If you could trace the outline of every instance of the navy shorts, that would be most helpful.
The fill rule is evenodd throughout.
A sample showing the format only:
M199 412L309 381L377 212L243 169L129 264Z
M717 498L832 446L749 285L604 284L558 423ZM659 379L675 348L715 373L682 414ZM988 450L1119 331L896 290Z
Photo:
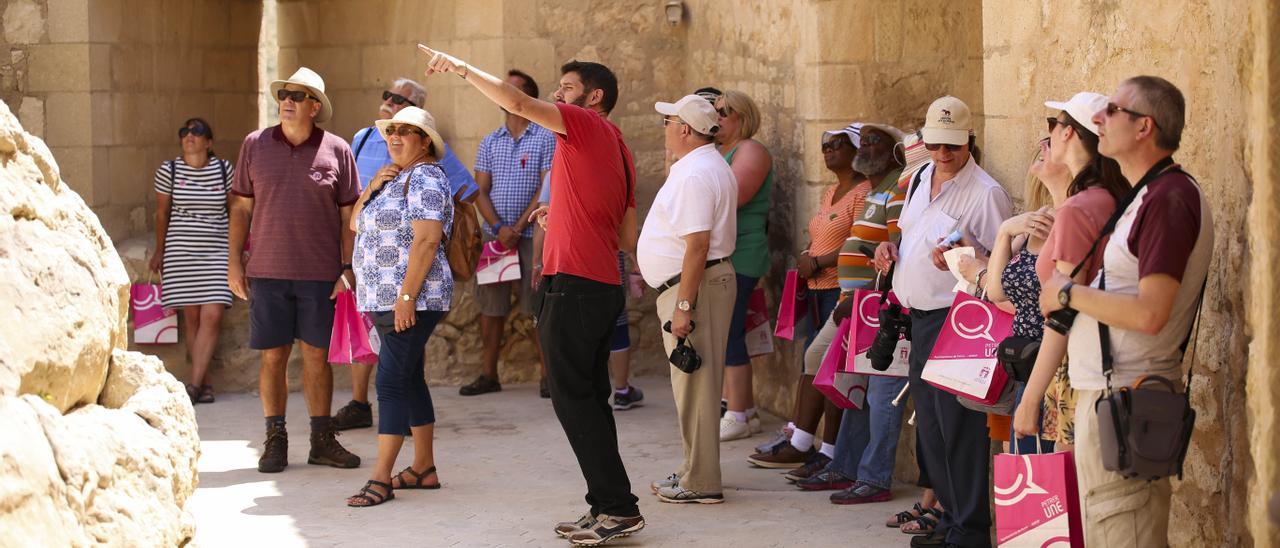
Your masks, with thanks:
M629 333L629 325L627 315L625 308L617 320L613 334L610 340L610 352L618 352L628 350L631 344Z
M749 300L758 283L759 278L736 274L737 288L733 311L731 316L725 362L725 366L738 366L751 364L745 341L746 331L745 322Z
M334 287L334 282L253 278L249 280L250 286L250 349L262 350L293 345L296 338L313 347L328 348L332 330L336 302L329 299Z

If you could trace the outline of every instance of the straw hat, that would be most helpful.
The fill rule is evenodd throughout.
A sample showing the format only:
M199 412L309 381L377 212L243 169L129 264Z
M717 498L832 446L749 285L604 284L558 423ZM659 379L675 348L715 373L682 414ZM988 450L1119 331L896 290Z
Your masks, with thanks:
M322 78L314 71L306 67L300 67L289 79L273 81L270 85L270 94L273 100L280 101L277 97L278 90L284 88L286 84L294 84L307 88L311 94L319 98L322 107L315 119L316 123L324 122L332 118L333 107L325 92L325 84Z
M427 111L417 107L410 106L402 109L391 119L379 119L374 122L378 130L385 138L387 127L393 124L402 124L414 126L426 132L431 139L432 155L438 160L443 158L445 142L436 128L434 117Z

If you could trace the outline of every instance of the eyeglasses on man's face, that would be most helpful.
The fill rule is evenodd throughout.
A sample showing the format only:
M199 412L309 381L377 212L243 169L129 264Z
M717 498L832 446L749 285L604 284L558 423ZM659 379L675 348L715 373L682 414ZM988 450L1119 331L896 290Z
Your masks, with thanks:
M1152 116L1119 105L1109 101L1104 111L1108 119L1119 112L1124 112L1134 118L1150 118L1153 124L1158 127L1158 125Z
M389 99L396 105L402 105L406 104L417 107L418 105L406 97L390 91L384 91L382 95L383 102Z
M301 103L307 99L310 99L318 101L319 99L304 90L289 90L281 88L276 92L277 99L282 102L287 99L291 100L295 103Z
M946 144L938 143L925 143L925 148L929 151L937 151L943 148L949 151L954 152L960 151L965 145Z

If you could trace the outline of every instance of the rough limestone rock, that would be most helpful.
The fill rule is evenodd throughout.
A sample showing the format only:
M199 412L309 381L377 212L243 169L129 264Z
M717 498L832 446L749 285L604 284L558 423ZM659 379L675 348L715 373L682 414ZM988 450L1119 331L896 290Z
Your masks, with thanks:
M0 456L0 546L78 546L101 545L182 546L194 536L194 521L184 506L196 487L199 446L194 413L181 383L165 371L160 360L127 350L128 277L100 223L79 196L60 180L58 168L44 142L24 132L6 104L0 101L0 280L0 326Z

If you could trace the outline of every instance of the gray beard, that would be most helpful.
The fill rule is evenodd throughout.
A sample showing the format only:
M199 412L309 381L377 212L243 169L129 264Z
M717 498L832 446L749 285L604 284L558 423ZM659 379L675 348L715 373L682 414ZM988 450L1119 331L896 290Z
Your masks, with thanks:
M854 171L869 177L878 174L887 172L890 167L892 156L887 154L876 156L857 154L852 165Z

